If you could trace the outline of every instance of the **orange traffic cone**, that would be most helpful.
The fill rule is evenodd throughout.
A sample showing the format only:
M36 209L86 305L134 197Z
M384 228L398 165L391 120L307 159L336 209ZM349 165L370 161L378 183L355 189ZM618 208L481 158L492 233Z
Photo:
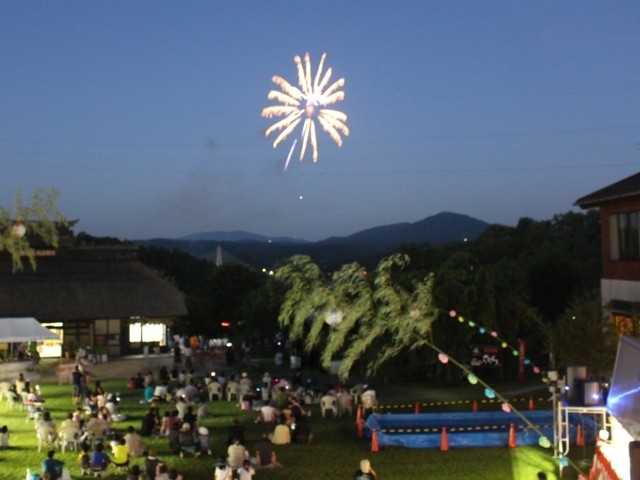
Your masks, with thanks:
M419 414L420 412L420 406L418 402L415 403L414 412L415 414Z
M372 433L371 442L371 452L379 452L379 445L377 429L373 429Z
M533 396L530 396L529 403L529 410L531 411L535 410L535 405Z
M510 425L508 441L508 448L516 448L518 447L517 443L516 432L515 424L511 423Z
M577 427L576 440L576 446L580 447L584 447L585 445L585 441L582 422L580 422Z
M472 411L474 412L478 412L479 409L478 402L477 400L474 400L472 406Z
M359 405L357 409L356 421L357 435L360 438L362 438L364 434L364 423L362 411L362 405Z
M440 451L449 451L449 446L448 437L446 429L446 427L443 427L441 435L441 440Z

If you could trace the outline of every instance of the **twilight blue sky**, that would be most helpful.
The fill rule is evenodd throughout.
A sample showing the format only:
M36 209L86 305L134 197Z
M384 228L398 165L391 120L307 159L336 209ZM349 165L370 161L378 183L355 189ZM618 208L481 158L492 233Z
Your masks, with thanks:
M242 229L266 235L286 235L315 240L397 222L414 222L444 210L467 214L487 222L514 225L520 217L547 219L570 210L575 199L638 171L640 164L640 2L546 1L185 1L32 1L0 0L0 205L11 207L18 187L27 195L39 186L61 189L60 207L68 217L80 219L75 231L124 238L173 237L200 231ZM263 132L273 122L260 116L275 74L297 84L293 55L310 52L314 70L323 51L335 78L346 77L345 100L334 107L346 112L351 133L341 149L319 128L319 162L295 160L284 173L286 155L299 130L274 150Z

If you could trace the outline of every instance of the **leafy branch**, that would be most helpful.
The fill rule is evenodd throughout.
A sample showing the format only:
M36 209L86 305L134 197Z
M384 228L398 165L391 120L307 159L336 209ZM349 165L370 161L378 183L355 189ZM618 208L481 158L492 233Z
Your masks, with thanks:
M47 190L39 188L32 194L30 203L25 204L20 189L16 195L14 212L0 206L0 252L6 251L12 259L13 272L24 269L22 260L25 256L29 261L31 266L35 271L36 265L35 257L36 252L31 243L37 239L49 246L57 247L59 240L58 230L59 226L67 226L68 222L62 213L57 209L56 205L60 192L56 189Z

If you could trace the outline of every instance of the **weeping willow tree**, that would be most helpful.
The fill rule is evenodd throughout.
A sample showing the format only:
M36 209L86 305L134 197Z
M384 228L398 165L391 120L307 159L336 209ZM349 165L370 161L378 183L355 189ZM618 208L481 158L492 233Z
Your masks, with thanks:
M68 223L64 216L56 207L59 192L56 188L47 190L40 188L35 190L29 203L24 203L21 191L17 192L13 212L0 206L0 252L6 251L11 258L14 272L23 269L23 259L27 258L32 268L36 268L35 251L30 242L36 240L52 247L57 247L59 239L58 232L58 226L66 226Z
M294 256L275 272L275 277L288 288L278 319L281 327L288 329L291 341L304 341L304 350L308 353L316 349L321 349L321 364L328 369L332 360L340 356L342 360L338 375L345 380L355 363L366 358L366 374L374 374L380 366L401 353L416 350L432 344L431 333L432 325L439 313L434 304L432 293L434 278L431 274L425 279L404 284L399 280L399 272L409 264L409 256L402 254L396 254L381 260L374 272L368 274L365 269L356 262L344 265L329 278L306 256Z

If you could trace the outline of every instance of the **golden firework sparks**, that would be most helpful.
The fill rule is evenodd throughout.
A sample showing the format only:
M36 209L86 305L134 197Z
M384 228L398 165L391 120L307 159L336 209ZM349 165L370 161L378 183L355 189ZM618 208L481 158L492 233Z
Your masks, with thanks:
M265 136L269 136L272 132L280 131L273 143L274 148L291 134L302 121L301 139L302 143L299 159L303 160L309 141L313 152L313 162L318 161L318 153L316 131L316 119L327 134L335 141L338 146L342 146L342 139L341 135L348 136L350 131L346 125L347 115L339 110L324 108L344 99L345 94L341 89L345 83L345 79L341 78L333 83L328 87L333 69L329 68L323 73L323 69L326 53L323 53L315 76L312 82L311 62L309 53L305 53L304 62L297 54L294 58L297 68L299 89L281 77L273 75L272 82L279 86L281 91L271 90L266 97L281 104L267 107L262 110L262 116L267 118L278 117L285 117L272 124L265 132ZM297 142L297 138L291 148L285 166L285 171Z

